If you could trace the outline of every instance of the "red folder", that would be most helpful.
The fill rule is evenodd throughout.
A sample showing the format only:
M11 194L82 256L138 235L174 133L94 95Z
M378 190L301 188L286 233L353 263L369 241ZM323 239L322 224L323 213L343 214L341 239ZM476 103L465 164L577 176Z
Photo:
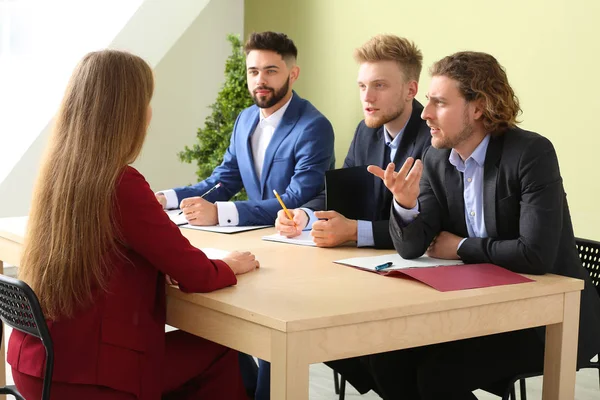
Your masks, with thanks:
M469 264L450 266L442 266L423 268L411 268L400 270L384 271L376 272L382 275L391 276L409 276L442 292L487 287L532 282L533 280L493 264L482 263L484 264Z

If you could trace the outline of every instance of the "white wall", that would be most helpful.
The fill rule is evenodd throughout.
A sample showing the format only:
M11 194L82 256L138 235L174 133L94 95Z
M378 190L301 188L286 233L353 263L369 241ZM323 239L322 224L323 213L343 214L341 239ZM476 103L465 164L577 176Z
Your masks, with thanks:
M230 51L229 44L225 38L227 33L243 33L243 0L215 0L210 2L197 0L179 0L176 4L168 0L146 0L110 47L123 48L144 56L151 64L158 63L155 67L156 87L153 103L154 117L142 155L135 165L147 178L153 187L162 188L194 181L194 166L182 165L178 160L176 154L184 145L193 143L196 130L203 122L223 80L224 62ZM49 123L0 185L0 217L26 215L29 210L33 186L39 166L40 160L48 139L50 128Z
M211 111L208 106L213 103L224 80L225 59L231 54L230 43L225 39L228 32L243 36L244 0L212 0L200 15L171 49L155 69L155 94L152 102L153 118L141 156L133 165L144 175L154 190L165 189L197 182L195 165L181 163L177 156L178 152L196 142L196 128L204 126L204 121Z

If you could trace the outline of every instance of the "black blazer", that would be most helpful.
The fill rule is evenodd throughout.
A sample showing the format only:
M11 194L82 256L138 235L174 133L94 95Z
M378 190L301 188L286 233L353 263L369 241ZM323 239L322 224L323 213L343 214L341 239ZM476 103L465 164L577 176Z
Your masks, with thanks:
M600 350L600 299L590 280L588 272L582 266L576 248L572 224L555 151L550 141L536 133L516 128L508 130L503 136L491 137L485 158L483 196L485 225L489 238L467 238L457 253L466 263L492 263L518 273L537 274L551 273L585 280L585 287L581 296L578 365L588 361ZM404 227L400 226L396 212L389 226L394 246L403 258L416 258L424 253L435 235L441 231L447 231L462 237L468 237L465 219L462 175L448 160L450 150L439 150L431 147L424 157L424 170L420 185L419 206L420 214L413 222ZM543 341L543 330L539 329Z
M342 168L372 165L383 166L385 145L384 130L383 126L378 128L368 128L363 120L358 125ZM426 149L430 146L431 138L430 131L425 122L420 116L424 108L418 101L413 100L413 110L402 137L393 161L397 171L409 156L420 159ZM389 232L389 215L392 195L383 185L381 179L377 178L373 180L373 189L369 208L372 212L369 218L373 223L374 247L392 249L393 245ZM323 210L325 206L325 192L323 191L316 197L302 206L314 210Z

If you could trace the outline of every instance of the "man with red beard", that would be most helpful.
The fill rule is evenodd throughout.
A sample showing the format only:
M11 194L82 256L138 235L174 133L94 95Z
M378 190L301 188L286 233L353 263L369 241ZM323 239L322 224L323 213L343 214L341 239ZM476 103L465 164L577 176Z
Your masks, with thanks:
M159 192L155 195L164 208L181 208L188 222L193 225L271 225L281 207L273 193L275 189L289 208L296 208L317 195L323 186L325 172L333 164L334 138L332 125L311 103L297 95L291 88L298 78L300 70L296 64L297 52L296 46L285 34L272 32L252 33L245 45L247 77L248 88L256 104L240 112L237 120L222 164L215 169L210 177L195 185ZM244 187L249 197L247 201L228 201ZM207 193L219 183L220 187Z
M418 89L418 82L422 66L422 52L412 43L406 39L391 35L377 35L355 51L354 57L359 64L358 86L365 119L359 123L344 163L343 168L366 166L372 164L385 167L391 162L400 167L407 158L419 159L430 143L429 129L420 116L424 106L414 99ZM325 209L325 191L300 208L292 210L293 220L289 219L281 210L275 224L280 234L290 237L298 236L302 230L310 229L315 242L319 247L333 247L349 241L355 241L359 247L393 248L389 230L389 218L392 196L379 179L373 181L373 190L368 195L368 205L360 213L366 216L366 220L349 219L337 211L312 211Z

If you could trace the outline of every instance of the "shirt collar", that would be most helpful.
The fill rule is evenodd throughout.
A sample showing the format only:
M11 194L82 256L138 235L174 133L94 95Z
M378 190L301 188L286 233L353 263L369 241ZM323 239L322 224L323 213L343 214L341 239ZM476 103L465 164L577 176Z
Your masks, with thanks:
M266 117L263 116L262 109L259 113L260 119L259 123L265 126L270 126L276 128L280 122L291 101L293 97L293 93L290 98L285 104L272 114L270 116Z
M449 158L449 162L459 170L459 171L464 172L465 165L472 159L474 161L481 167L484 165L488 144L489 144L490 136L488 133L484 138L469 157L467 160L463 161L458 153L453 149L451 150Z
M390 147L395 149L399 147L400 141L403 134L410 119L411 118L409 118L403 127L396 136L396 137L392 139L391 136L385 126L383 128L384 134L384 138L386 145L390 146Z

